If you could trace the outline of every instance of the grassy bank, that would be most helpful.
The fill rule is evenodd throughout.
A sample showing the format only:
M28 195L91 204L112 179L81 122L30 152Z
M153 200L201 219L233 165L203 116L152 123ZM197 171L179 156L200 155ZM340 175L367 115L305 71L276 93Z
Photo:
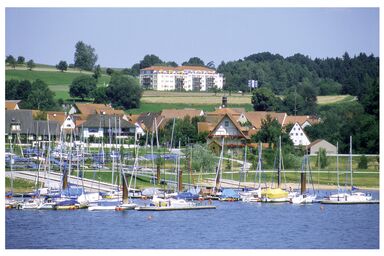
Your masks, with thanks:
M13 180L13 192L16 193L32 192L35 188L35 182L27 180L17 178ZM9 178L5 178L5 191L10 191L11 189L11 179ZM38 184L38 187L40 187L40 181Z

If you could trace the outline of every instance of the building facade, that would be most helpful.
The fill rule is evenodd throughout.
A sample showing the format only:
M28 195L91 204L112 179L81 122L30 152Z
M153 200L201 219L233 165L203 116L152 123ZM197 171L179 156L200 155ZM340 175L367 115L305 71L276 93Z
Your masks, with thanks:
M182 66L178 67L156 66L152 66L140 70L140 84L145 89L164 91L206 91L214 88L223 89L224 79L223 75L218 73L214 70L209 68L198 66Z
M290 138L295 146L306 146L310 144L310 142L302 127L299 123L295 123L291 130L289 134Z

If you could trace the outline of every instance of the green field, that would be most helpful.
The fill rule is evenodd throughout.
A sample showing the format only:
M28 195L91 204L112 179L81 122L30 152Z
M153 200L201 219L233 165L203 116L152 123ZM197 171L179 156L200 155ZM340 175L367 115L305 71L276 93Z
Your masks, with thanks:
M60 98L65 100L70 99L69 92L69 85L72 83L73 79L83 74L90 75L90 72L61 72L53 69L50 71L41 71L31 70L33 71L25 70L17 70L19 69L14 70L6 70L6 80L16 79L17 80L26 80L33 81L37 79L43 80L55 94L55 98L58 99ZM109 83L110 76L106 75L102 75L97 84L97 86L104 86Z

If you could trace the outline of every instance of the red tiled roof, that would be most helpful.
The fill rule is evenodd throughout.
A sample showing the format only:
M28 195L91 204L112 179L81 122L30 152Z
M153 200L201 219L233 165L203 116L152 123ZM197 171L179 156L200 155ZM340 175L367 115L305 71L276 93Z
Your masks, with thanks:
M164 109L163 111L162 109L161 116L162 116L167 120L175 118L182 119L188 116L191 118L200 116L201 112L202 112L201 110L193 109Z
M252 112L247 112L246 111L245 116L250 123L257 129L259 129L261 128L262 120L265 120L268 114L269 115L270 115L272 119L276 119L279 123L281 125L283 124L284 118L286 114L286 113L269 112L265 111L254 111Z
M19 104L20 100L6 100L5 103L5 110L14 110L18 109L18 102Z
M212 69L202 66L180 66L176 67L166 66L151 66L140 70L144 70L163 71L184 71L188 70L199 71L204 71L217 72L213 69Z
M284 126L290 124L295 124L296 122L300 125L303 125L307 120L311 125L318 123L319 121L318 119L312 116L304 115L300 116L287 116L284 123Z
M116 115L121 115L121 116L125 114L123 110L116 110L111 107L111 106L104 104L84 103L75 103L77 109L78 109L81 114L88 115L97 114Z

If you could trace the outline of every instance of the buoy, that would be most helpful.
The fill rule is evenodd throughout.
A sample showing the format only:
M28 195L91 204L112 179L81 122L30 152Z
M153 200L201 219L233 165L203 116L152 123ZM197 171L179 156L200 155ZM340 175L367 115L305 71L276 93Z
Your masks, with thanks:
M148 220L152 220L153 218L152 214L151 216L150 214L147 218Z

